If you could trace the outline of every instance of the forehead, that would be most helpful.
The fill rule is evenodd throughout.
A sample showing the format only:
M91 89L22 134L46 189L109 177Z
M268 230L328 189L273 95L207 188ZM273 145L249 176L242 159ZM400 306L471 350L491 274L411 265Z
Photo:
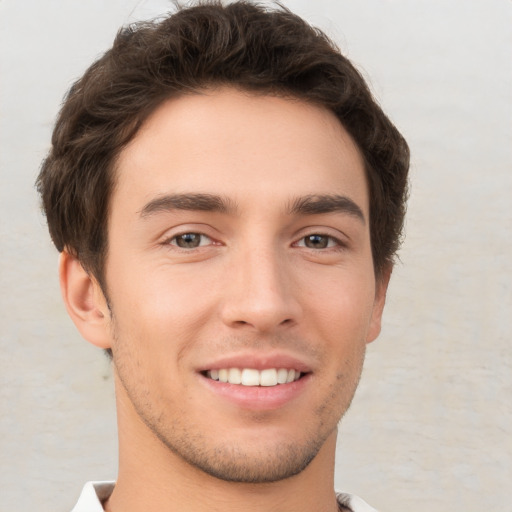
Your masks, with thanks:
M153 113L130 143L121 153L116 165L117 183L112 200L111 211L115 213L119 208L138 212L144 204L158 196L173 193L203 193L227 196L238 204L258 204L262 207L285 202L297 197L318 194L342 194L350 197L366 212L368 208L367 189L363 161L356 145L333 113L324 108L300 100L266 95L257 95L229 88L224 88L167 100Z

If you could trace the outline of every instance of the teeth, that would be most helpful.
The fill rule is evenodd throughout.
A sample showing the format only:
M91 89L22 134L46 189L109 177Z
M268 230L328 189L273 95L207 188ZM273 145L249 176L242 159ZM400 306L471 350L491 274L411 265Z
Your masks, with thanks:
M241 384L242 380L242 372L237 368L230 368L228 374L228 382L232 384Z
M282 368L277 371L277 383L279 384L283 384L287 382L288 375L289 371L286 369L285 369Z
M266 369L261 371L260 376L260 385L263 386L273 386L277 385L277 373L276 369Z
M260 373L258 370L252 369L243 369L242 372L241 384L245 386L259 386L260 384Z
M288 371L287 381L285 382L289 383L295 380L295 370L292 369Z
M280 369L272 368L266 369L259 371L255 369L247 368L242 369L236 368L211 370L206 373L209 378L220 381L220 382L248 386L260 386L269 387L292 382L298 380L302 376L300 372L294 369L278 368Z

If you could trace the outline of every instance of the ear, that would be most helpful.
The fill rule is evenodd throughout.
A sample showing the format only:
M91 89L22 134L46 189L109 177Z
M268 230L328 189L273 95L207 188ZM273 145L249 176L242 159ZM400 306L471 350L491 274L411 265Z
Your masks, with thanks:
M65 250L60 254L59 267L59 274L61 291L66 308L69 315L83 337L85 339L94 345L104 349L110 348L111 344L110 313L105 297L96 279L87 272L76 258Z
M367 343L374 341L380 333L382 316L384 308L388 286L392 271L392 265L390 265L384 269L377 278L376 281L375 297L371 319L367 337Z

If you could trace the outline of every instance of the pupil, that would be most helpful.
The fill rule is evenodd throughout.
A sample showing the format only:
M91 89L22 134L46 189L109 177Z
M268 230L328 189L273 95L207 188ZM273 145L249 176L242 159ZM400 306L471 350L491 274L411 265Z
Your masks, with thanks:
M326 248L328 243L327 237L326 237L322 235L311 235L306 237L305 241L305 245L310 248Z
M188 233L181 235L178 237L176 242L179 247L184 248L193 248L198 247L200 240L200 235L199 235L195 233Z

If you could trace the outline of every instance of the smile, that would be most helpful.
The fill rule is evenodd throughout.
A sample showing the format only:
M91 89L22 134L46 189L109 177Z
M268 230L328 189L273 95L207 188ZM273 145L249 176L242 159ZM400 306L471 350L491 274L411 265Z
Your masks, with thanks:
M224 368L222 369L213 369L205 372L206 377L219 382L245 386L261 386L268 387L286 384L299 380L302 375L300 371L294 369L278 368L269 368L261 370L250 368Z

